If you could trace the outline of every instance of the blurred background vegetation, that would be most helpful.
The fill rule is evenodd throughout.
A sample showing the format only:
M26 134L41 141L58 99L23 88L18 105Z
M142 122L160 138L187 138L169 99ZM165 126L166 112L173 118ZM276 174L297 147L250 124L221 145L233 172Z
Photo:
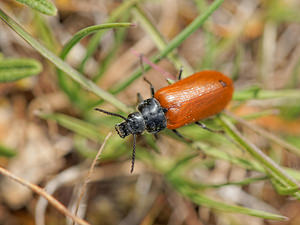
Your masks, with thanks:
M106 145L83 198L78 214L92 224L176 224L212 224L225 225L300 224L300 196L298 182L300 178L300 80L300 2L296 0L212 0L110 0L57 0L52 2L45 0L1 0L0 5L0 110L0 165L26 180L46 188L48 192L74 212L80 188L93 159L109 130L114 132ZM99 114L92 109L97 106L125 116L135 108L137 91L145 98L150 97L149 85L143 81L139 58L132 51L143 54L165 71L176 76L180 67L184 66L184 77L204 69L218 70L232 78L235 86L234 98L225 114L202 121L210 128L224 130L224 134L211 133L191 124L178 130L186 136L195 141L191 144L183 142L167 130L160 133L158 141L149 134L138 137L136 166L133 174L129 174L132 148L132 138L121 139L114 131L114 126L121 119ZM41 198L24 187L0 176L0 224L6 225L33 224L72 224ZM154 85L156 90L167 85L166 74L151 68L145 64L146 76Z

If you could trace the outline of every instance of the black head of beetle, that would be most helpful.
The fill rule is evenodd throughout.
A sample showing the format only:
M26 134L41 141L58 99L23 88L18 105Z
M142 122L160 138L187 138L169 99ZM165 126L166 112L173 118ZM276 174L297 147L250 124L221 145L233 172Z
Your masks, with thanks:
M127 136L131 134L141 134L145 129L145 124L144 119L141 113L139 112L134 112L130 114L129 114L127 118L124 122L117 124L116 124L115 128L117 132L121 138L125 138Z
M134 167L135 153L136 135L141 134L146 130L147 132L155 134L167 127L167 120L165 116L166 109L163 108L158 101L154 98L151 98L144 100L137 106L138 112L134 112L129 114L127 118L126 118L121 115L113 113L97 108L94 109L108 115L117 116L125 120L124 122L116 124L115 128L118 134L121 138L125 138L127 136L132 134L134 139L133 145L132 162L131 173Z

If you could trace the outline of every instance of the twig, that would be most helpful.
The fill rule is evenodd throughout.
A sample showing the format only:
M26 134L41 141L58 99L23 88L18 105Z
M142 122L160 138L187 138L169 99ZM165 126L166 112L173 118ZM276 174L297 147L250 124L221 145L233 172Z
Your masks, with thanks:
M81 201L83 197L86 190L86 187L88 183L93 172L95 166L100 155L101 155L102 151L103 150L105 146L107 141L111 135L112 133L113 132L109 132L107 136L105 138L97 154L92 163L85 180L81 188L80 194L78 200L76 204L75 212L75 216L77 215L80 204ZM75 222L78 222L73 220L73 225L75 225Z
M0 173L17 182L27 187L39 195L42 196L59 211L66 216L70 217L73 221L81 225L90 225L89 223L72 214L68 209L52 196L45 192L42 188L23 179L19 177L18 177L2 167L0 167Z

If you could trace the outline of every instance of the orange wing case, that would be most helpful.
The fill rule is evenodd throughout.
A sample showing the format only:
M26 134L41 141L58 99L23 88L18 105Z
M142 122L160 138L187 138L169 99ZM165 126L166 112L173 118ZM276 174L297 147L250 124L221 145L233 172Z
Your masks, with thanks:
M201 71L175 83L166 87L160 89L156 92L154 97L159 101L162 107L168 109L166 114L167 122L167 129L175 129L190 123L192 123L216 114L223 110L232 98L233 90L233 84L232 80L221 73L216 71Z

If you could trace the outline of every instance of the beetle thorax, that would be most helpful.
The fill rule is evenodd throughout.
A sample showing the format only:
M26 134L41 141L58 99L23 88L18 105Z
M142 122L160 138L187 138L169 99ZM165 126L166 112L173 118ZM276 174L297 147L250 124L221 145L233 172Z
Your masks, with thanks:
M167 124L167 120L165 116L164 110L161 106L159 102L154 98L150 98L143 101L139 104L137 108L141 113L143 117L145 124L145 129L150 133L156 133L166 128Z
M121 138L123 138L131 134L142 134L145 130L151 133L156 133L164 129L167 125L167 121L164 113L164 109L161 107L159 102L155 98L151 98L143 101L137 107L139 112L134 112L128 115L127 119L123 122L116 125L115 128Z

